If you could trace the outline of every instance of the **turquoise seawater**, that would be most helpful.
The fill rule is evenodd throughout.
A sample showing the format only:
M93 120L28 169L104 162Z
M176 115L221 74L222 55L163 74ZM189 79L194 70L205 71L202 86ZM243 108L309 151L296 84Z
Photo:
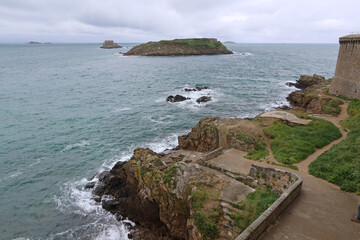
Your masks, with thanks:
M302 74L320 74L328 78L333 76L338 52L338 44L236 44L227 46L236 53L232 55L164 57L125 57L118 53L128 49L135 44L123 44L129 48L108 50L100 49L98 44L61 44L41 45L1 44L0 49L0 239L127 239L127 229L91 199L91 192L83 190L84 184L95 174L112 166L118 161L127 161L135 147L149 147L159 152L177 145L177 135L186 133L203 117L210 116L233 117L251 117L280 105L286 104L286 97L294 88L286 87L285 82L294 81ZM183 103L166 103L166 96L180 94L193 98ZM196 92L185 92L184 87L209 86L211 90ZM205 104L196 104L195 99L202 95L211 95L213 100Z

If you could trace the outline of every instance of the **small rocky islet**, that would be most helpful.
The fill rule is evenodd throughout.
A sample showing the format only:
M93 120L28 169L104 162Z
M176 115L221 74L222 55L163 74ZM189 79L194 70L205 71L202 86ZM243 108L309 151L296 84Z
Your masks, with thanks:
M188 100L192 99L191 98L180 95L174 95L176 96L170 95L166 98L167 103L168 102L173 103L180 102ZM187 92L194 92L199 91L212 89L210 87L204 86L197 86L193 88L185 88L184 91ZM207 102L212 100L212 97L210 96L202 96L198 98L197 97L196 101L198 104Z
M107 49L121 48L123 47L119 45L112 40L105 40L103 44L100 48Z
M150 42L136 46L124 54L126 56L165 56L188 55L208 55L229 54L233 53L225 47L221 42L214 38L192 38L190 39L184 39L164 40L157 42Z

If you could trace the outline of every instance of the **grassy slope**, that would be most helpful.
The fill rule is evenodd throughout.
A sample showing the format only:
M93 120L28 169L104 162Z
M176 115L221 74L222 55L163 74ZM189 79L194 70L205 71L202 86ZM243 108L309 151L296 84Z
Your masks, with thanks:
M349 104L348 111L350 117L341 123L343 127L351 131L348 135L347 138L324 153L311 163L309 167L310 174L324 179L330 182L341 186L341 189L347 191L360 193L360 100L354 100Z
M257 189L255 192L249 193L244 201L239 204L232 204L232 206L243 211L236 213L232 214L230 217L234 220L234 224L239 227L243 231L255 220L268 208L276 201L279 196L280 195L275 192L268 189Z
M320 148L341 137L341 133L339 129L330 122L320 119L311 118L312 120L310 123L304 126L300 125L290 126L285 123L275 122L269 127L264 129L264 132L271 137L270 144L275 158L280 162L286 164L290 164L299 162L303 160L311 154L315 152L316 148Z
M195 224L201 233L206 237L210 239L214 239L219 237L219 230L217 226L219 219L223 214L222 210L218 201L218 194L214 193L210 187L199 184L198 189L193 192L190 199L191 205L194 212L193 217L195 221ZM209 211L205 207L206 203L210 201L217 202L217 207L212 209Z

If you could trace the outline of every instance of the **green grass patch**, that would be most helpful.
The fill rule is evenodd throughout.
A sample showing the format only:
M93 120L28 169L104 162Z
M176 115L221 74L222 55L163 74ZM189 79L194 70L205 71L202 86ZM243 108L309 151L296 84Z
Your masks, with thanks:
M243 132L238 132L237 135L239 140L240 140L246 143L247 144L255 144L255 141L248 135Z
M321 155L309 165L309 173L317 177L322 178L330 182L341 186L342 191L355 192L360 195L360 121L360 100L354 100L349 104L348 111L350 117L341 123L343 127L348 129L351 131L343 141L335 145L330 149Z
M255 220L268 208L279 198L279 194L269 189L259 189L247 195L245 200L238 204L236 208L242 210L241 212L235 213L230 216L234 221L234 224L241 229L242 232L244 230Z
M335 116L340 114L341 112L340 104L341 105L345 103L341 100L337 99L334 99L330 101L326 103L325 102L322 106L323 111L324 110L326 114L329 114Z
M353 131L360 130L360 100L353 100L353 101L349 103L348 110L347 110L349 115L350 115L348 119L345 120L340 122L343 128Z
M311 122L304 126L302 125L290 126L286 124L275 121L271 126L264 129L264 133L271 137L270 145L276 159L280 162L286 164L291 164L300 162L308 156L316 151L316 148L320 148L341 137L341 133L339 129L330 122L320 119L311 118Z
M264 140L258 141L260 142L255 143L255 150L250 151L245 157L246 158L254 160L259 160L263 158L264 158L269 155L269 151L266 148L266 142Z
M220 208L220 203L218 203L218 207L209 211L204 207L208 201L214 201L212 200L218 201L218 196L212 192L210 188L205 186L201 186L192 192L190 199L191 205L194 212L193 216L196 226L203 235L207 238L214 239L219 237L219 231L217 225L219 219L223 214L221 206Z

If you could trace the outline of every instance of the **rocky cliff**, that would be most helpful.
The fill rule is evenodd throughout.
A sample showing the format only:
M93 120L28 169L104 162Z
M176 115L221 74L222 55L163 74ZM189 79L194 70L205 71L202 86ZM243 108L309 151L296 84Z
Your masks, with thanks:
M332 80L332 79L324 80L326 79L322 76L314 74L313 76L305 75L301 75L299 79L296 83L288 83L288 85L303 89L290 93L287 99L293 107L297 107L302 108L308 113L321 114L325 114L336 115L340 113L340 109L338 106L343 103L339 100L335 99L330 95L328 93Z
M222 146L224 149L232 147L245 151L250 151L254 149L256 144L262 140L262 131L252 122L239 118L227 119L215 117L210 117L199 120L199 122L187 135L179 136L178 139L179 144L177 149L183 149L202 152L206 152L214 150Z
M195 38L191 39L185 39L165 40L157 42L147 42L149 43L139 45L134 47L123 55L130 56L134 55L143 56L158 56L181 55L204 55L227 54L232 54L221 42L216 39L210 38Z

